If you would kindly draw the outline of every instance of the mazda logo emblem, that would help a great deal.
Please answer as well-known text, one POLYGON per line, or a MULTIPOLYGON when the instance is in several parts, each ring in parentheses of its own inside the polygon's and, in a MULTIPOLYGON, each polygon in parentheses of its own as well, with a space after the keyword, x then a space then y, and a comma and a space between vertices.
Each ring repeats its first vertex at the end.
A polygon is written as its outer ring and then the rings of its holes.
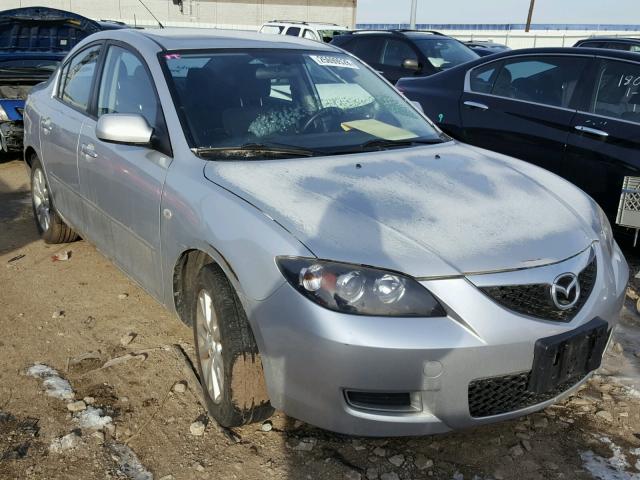
POLYGON ((564 273, 556 277, 551 286, 550 292, 551 298, 555 306, 560 310, 568 310, 576 305, 580 297, 580 287, 578 277, 573 273, 564 273))

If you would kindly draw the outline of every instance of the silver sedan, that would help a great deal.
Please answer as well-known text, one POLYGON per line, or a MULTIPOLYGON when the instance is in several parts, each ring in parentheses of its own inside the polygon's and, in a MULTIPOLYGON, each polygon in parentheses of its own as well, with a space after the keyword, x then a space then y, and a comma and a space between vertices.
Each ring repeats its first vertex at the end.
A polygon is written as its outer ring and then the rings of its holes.
POLYGON ((292 416, 330 430, 359 435, 412 435, 437 433, 515 417, 543 408, 576 388, 598 367, 621 308, 629 270, 600 208, 586 194, 560 178, 528 163, 452 141, 369 67, 337 48, 309 41, 258 34, 165 29, 108 31, 90 36, 74 49, 50 80, 30 93, 25 112, 25 160, 31 172, 34 215, 45 242, 69 242, 82 235, 193 329, 200 376, 211 415, 222 425, 235 426, 267 418, 277 407, 292 416))

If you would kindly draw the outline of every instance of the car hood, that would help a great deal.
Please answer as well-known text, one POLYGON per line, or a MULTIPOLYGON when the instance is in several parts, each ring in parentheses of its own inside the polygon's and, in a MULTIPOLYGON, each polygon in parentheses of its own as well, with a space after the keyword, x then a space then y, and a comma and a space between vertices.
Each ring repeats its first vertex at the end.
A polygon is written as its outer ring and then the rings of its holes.
POLYGON ((67 53, 79 42, 87 36, 101 30, 100 24, 87 18, 71 12, 45 7, 25 7, 0 11, 0 52, 44 52, 67 53))
POLYGON ((557 262, 580 252, 598 238, 591 226, 594 208, 590 198, 567 182, 541 169, 505 156, 454 142, 438 145, 318 158, 257 161, 208 161, 205 167, 206 178, 244 199, 272 218, 321 258, 375 266, 401 271, 416 277, 433 277, 516 269, 557 262))

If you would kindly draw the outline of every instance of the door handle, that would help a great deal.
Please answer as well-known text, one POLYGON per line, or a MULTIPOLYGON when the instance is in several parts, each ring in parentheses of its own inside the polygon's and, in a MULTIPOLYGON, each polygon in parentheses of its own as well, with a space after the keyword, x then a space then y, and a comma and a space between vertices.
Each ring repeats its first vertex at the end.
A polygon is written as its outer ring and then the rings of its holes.
POLYGON ((484 111, 488 110, 490 108, 486 105, 478 102, 470 101, 465 101, 464 104, 466 106, 473 109, 478 109, 484 111))
POLYGON ((41 127, 43 131, 45 134, 49 134, 51 132, 52 128, 51 122, 50 118, 46 118, 41 121, 41 127))
POLYGON ((609 135, 607 132, 589 127, 581 125, 578 125, 574 127, 578 131, 596 136, 607 138, 609 135))
POLYGON ((82 144, 81 147, 81 152, 86 156, 91 158, 95 158, 99 155, 95 152, 95 148, 93 144, 82 144))

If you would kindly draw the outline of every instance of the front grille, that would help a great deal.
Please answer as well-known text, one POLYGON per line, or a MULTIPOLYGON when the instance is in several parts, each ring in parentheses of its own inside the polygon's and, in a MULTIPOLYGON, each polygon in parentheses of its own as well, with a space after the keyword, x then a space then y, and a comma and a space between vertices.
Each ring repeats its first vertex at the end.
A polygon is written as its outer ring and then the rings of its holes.
POLYGON ((523 372, 521 373, 475 380, 468 385, 468 400, 470 415, 476 418, 484 417, 506 413, 532 406, 549 400, 564 392, 577 383, 582 378, 574 378, 544 393, 535 393, 527 389, 531 372, 523 372))
POLYGON ((582 271, 578 276, 580 287, 580 297, 577 303, 572 308, 565 310, 560 310, 553 304, 550 294, 551 284, 537 284, 484 287, 480 289, 495 301, 505 307, 518 313, 542 319, 561 322, 567 322, 571 321, 587 301, 593 289, 597 273, 597 263, 595 257, 582 271))

